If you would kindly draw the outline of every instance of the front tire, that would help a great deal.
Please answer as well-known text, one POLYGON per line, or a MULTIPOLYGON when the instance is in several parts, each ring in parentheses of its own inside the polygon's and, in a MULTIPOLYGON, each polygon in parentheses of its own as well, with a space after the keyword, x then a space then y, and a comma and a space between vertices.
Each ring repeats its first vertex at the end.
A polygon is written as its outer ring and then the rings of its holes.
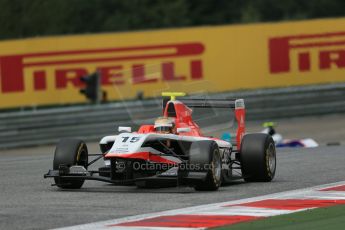
POLYGON ((269 182, 274 178, 276 170, 276 153, 275 144, 271 136, 267 134, 259 133, 252 134, 248 134, 243 137, 241 145, 241 151, 240 155, 241 163, 242 174, 245 181, 250 182, 269 182))
MULTIPOLYGON (((82 166, 87 170, 88 162, 88 152, 86 144, 83 141, 75 139, 61 139, 57 146, 55 150, 53 165, 53 170, 59 170, 59 166, 62 165, 69 167, 74 165, 78 165, 82 166)), ((81 188, 85 180, 86 179, 63 179, 58 177, 54 179, 56 184, 59 188, 68 189, 77 189, 81 188)))
POLYGON ((215 191, 220 187, 221 183, 222 164, 221 159, 220 152, 217 144, 213 141, 200 141, 192 143, 190 151, 190 157, 189 164, 197 166, 200 166, 202 171, 206 171, 207 173, 205 180, 197 183, 194 188, 198 191, 215 191))

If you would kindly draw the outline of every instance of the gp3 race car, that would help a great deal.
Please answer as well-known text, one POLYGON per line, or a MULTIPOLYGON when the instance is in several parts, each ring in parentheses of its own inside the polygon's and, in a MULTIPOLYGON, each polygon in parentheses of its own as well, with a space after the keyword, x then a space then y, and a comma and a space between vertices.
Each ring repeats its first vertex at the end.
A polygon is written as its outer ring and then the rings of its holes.
POLYGON ((245 134, 245 107, 243 99, 211 99, 186 97, 184 93, 163 93, 163 115, 153 124, 141 125, 137 131, 132 132, 130 127, 119 127, 118 135, 107 136, 102 138, 100 142, 101 154, 88 154, 87 146, 83 141, 76 139, 61 139, 56 148, 53 163, 53 167, 43 178, 54 178, 56 186, 63 189, 77 189, 81 188, 85 180, 96 180, 111 183, 117 185, 135 185, 139 187, 192 186, 197 190, 216 190, 222 185, 241 178, 248 182, 269 182, 274 178, 276 167, 276 151, 274 142, 270 134, 258 133, 245 134), (192 108, 224 108, 234 110, 237 127, 235 140, 229 142, 213 137, 203 136, 199 126, 192 120, 192 108), (88 167, 100 159, 104 160, 106 166, 93 170, 88 170, 88 167), (90 156, 97 157, 89 162, 90 156), (177 101, 176 96, 180 96, 177 101))

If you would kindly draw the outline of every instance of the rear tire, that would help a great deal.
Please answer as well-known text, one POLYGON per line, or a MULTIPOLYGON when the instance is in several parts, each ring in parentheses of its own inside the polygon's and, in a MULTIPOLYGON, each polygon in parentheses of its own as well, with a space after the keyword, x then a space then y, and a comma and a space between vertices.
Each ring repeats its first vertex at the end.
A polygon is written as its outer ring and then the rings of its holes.
POLYGON ((220 187, 221 183, 221 177, 222 165, 221 158, 218 146, 215 141, 200 141, 192 143, 190 150, 190 157, 189 164, 191 165, 200 166, 201 170, 199 171, 206 171, 207 175, 204 181, 197 182, 194 188, 198 191, 212 191, 216 190, 220 187))
MULTIPOLYGON (((88 160, 88 152, 86 144, 82 141, 77 139, 61 139, 57 146, 55 150, 53 165, 53 170, 59 170, 59 165, 64 165, 70 167, 74 165, 78 165, 82 166, 87 170, 88 160)), ((86 179, 70 179, 54 178, 56 184, 59 188, 68 189, 77 189, 81 188, 85 180, 86 179)))
POLYGON ((271 136, 267 134, 259 133, 255 133, 253 134, 248 134, 243 137, 241 145, 241 154, 240 154, 242 174, 245 181, 250 182, 269 182, 274 178, 276 169, 276 153, 275 144, 271 136))

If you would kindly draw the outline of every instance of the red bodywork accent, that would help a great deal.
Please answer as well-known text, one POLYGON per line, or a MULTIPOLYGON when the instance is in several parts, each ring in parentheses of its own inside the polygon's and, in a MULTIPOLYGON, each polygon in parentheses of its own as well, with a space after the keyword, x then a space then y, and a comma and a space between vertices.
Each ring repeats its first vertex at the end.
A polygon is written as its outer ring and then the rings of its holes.
POLYGON ((176 116, 175 120, 176 128, 184 128, 188 127, 192 130, 191 131, 186 133, 182 133, 181 135, 190 136, 202 136, 201 130, 200 129, 198 125, 193 121, 192 116, 192 110, 181 102, 174 103, 175 102, 170 101, 165 108, 165 110, 163 114, 165 117, 168 117, 168 104, 173 103, 175 108, 176 116))
POLYGON ((105 158, 111 158, 115 157, 118 158, 135 159, 139 159, 152 162, 170 164, 176 164, 176 162, 169 160, 155 154, 148 152, 138 152, 134 153, 109 153, 105 155, 105 158))
MULTIPOLYGON (((176 117, 172 117, 175 119, 176 128, 184 128, 188 127, 192 130, 190 132, 182 133, 178 135, 191 136, 201 137, 203 136, 199 127, 193 120, 192 117, 192 110, 183 104, 184 103, 178 102, 176 103, 172 102, 168 102, 163 112, 163 116, 168 117, 168 105, 169 103, 173 103, 174 105, 175 110, 176 114, 176 117)), ((143 134, 146 133, 155 133, 154 126, 152 125, 143 125, 139 128, 138 132, 143 134)))
POLYGON ((144 134, 147 133, 151 133, 155 131, 154 129, 154 125, 143 125, 139 128, 138 133, 144 134))
POLYGON ((175 227, 196 228, 207 228, 216 227, 254 220, 260 219, 263 217, 245 216, 239 216, 233 215, 235 216, 223 215, 172 215, 168 216, 162 216, 151 218, 135 221, 120 223, 121 224, 107 225, 110 227, 122 226, 143 227, 167 227, 171 228, 175 227))
MULTIPOLYGON (((176 128, 183 128, 188 127, 192 130, 189 132, 179 134, 179 135, 190 136, 200 137, 204 137, 201 131, 199 126, 193 121, 192 116, 192 110, 188 107, 182 103, 178 101, 169 101, 165 107, 163 112, 163 116, 168 117, 169 115, 168 110, 168 106, 171 102, 174 106, 176 116, 174 116, 175 120, 176 128)), ((245 108, 235 108, 235 117, 238 125, 236 135, 236 141, 239 150, 240 148, 241 141, 245 131, 245 108)), ((152 125, 143 125, 139 128, 138 133, 155 133, 154 126, 152 125)), ((211 138, 209 139, 220 140, 217 138, 211 138)))
POLYGON ((236 139, 237 145, 237 149, 240 150, 241 146, 241 141, 245 132, 245 109, 243 108, 235 108, 235 115, 238 126, 237 127, 236 139))

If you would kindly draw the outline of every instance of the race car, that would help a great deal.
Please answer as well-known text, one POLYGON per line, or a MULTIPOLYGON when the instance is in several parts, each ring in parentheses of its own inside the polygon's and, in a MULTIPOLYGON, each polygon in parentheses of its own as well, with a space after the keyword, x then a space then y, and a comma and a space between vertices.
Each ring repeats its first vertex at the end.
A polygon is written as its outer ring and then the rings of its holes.
POLYGON ((263 125, 264 129, 260 132, 262 133, 266 133, 272 136, 272 138, 274 141, 277 148, 284 147, 295 147, 314 148, 319 146, 319 145, 315 140, 311 138, 295 139, 284 139, 282 135, 276 132, 275 125, 277 124, 274 122, 264 122, 263 125))
POLYGON ((85 142, 77 139, 62 139, 56 146, 52 169, 43 178, 54 178, 56 186, 62 189, 77 189, 81 188, 85 180, 96 180, 111 183, 115 185, 135 185, 139 187, 186 186, 193 187, 197 190, 211 191, 216 190, 222 185, 237 179, 243 179, 248 182, 269 182, 274 178, 276 167, 276 151, 274 142, 270 134, 258 133, 245 134, 245 107, 243 99, 212 99, 189 97, 185 93, 167 92, 163 94, 162 106, 162 115, 152 124, 141 125, 137 131, 132 131, 130 127, 119 127, 118 134, 103 137, 100 142, 101 154, 89 154, 85 142), (192 117, 192 108, 222 108, 234 111, 235 119, 237 126, 234 141, 225 141, 215 137, 204 136, 201 130, 192 117), (100 159, 104 159, 105 165, 97 170, 88 170, 88 167, 100 159), (96 156, 95 160, 89 161, 90 156, 96 156))

